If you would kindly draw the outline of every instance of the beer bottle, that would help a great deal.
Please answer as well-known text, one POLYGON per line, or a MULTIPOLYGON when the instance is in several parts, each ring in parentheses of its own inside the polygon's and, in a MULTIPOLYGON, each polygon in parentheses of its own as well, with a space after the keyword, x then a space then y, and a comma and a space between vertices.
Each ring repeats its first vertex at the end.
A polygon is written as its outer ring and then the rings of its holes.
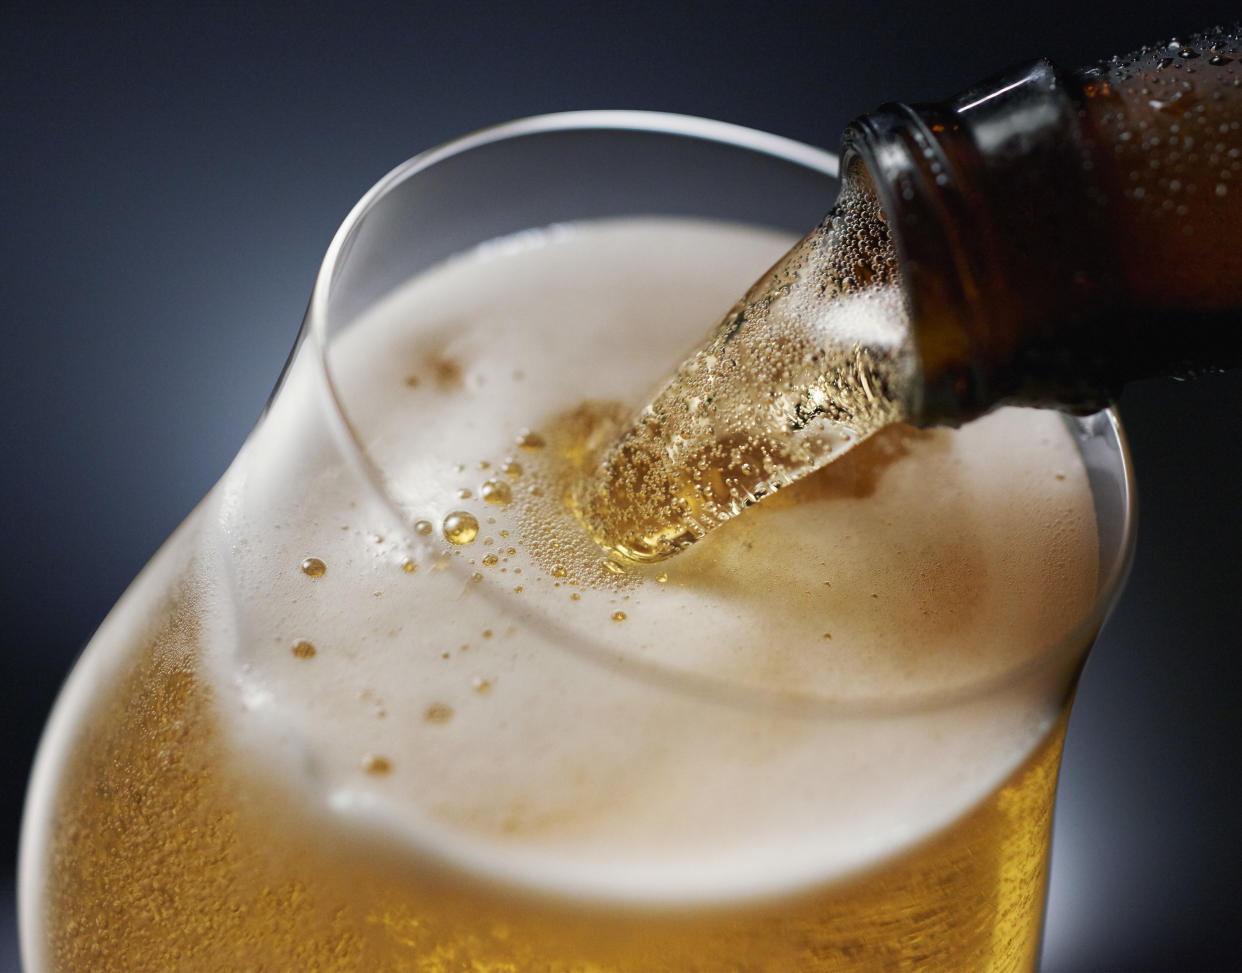
POLYGON ((826 219, 755 284, 699 349, 605 450, 571 499, 581 520, 603 547, 633 560, 658 560, 670 556, 764 497, 823 466, 884 425, 902 420, 921 426, 960 424, 1002 404, 1050 406, 1087 414, 1107 405, 1127 380, 1242 365, 1242 30, 1218 28, 1079 70, 1064 70, 1043 59, 1015 68, 944 102, 911 106, 890 103, 850 124, 843 138, 841 197, 826 219))
POLYGON ((849 125, 843 139, 843 179, 864 181, 878 199, 895 242, 909 309, 916 367, 905 393, 905 412, 915 424, 960 423, 1002 403, 1049 405, 1086 413, 1108 404, 1128 380, 1162 374, 1188 374, 1242 364, 1242 31, 1234 25, 1155 45, 1083 70, 1064 70, 1043 59, 1012 69, 940 104, 886 105, 849 125))

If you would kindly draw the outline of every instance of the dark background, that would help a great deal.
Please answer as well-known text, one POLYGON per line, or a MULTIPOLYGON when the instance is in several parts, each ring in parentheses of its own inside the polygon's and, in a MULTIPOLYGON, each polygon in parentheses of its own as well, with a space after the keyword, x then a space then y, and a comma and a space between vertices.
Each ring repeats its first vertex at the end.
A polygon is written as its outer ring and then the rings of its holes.
MULTIPOLYGON (((12 878, 20 804, 40 726, 69 664, 128 582, 227 466, 259 412, 295 335, 323 250, 354 201, 383 173, 413 153, 476 127, 523 115, 575 108, 649 108, 717 117, 833 148, 846 121, 886 100, 939 98, 1009 63, 1041 54, 1074 65, 1239 15, 1231 3, 1180 3, 1156 12, 1126 3, 829 3, 444 3, 195 4, 176 11, 127 5, 9 6, 0 16, 0 422, 3 426, 0 490, 0 683, 8 691, 0 722, 0 971, 18 969, 12 927, 12 878)), ((1130 388, 1120 406, 1133 446, 1141 505, 1140 545, 1131 581, 1087 668, 1070 730, 1057 823, 1044 968, 1051 971, 1242 970, 1242 788, 1236 768, 1242 751, 1239 433, 1242 373, 1181 384, 1161 380, 1130 388)))

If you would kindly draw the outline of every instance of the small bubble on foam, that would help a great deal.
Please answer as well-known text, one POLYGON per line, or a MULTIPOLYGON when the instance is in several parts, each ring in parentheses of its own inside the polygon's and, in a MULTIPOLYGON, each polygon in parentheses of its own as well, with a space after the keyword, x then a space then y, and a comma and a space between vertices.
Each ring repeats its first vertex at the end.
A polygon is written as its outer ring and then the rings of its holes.
POLYGON ((519 433, 515 443, 521 448, 529 451, 533 451, 541 449, 546 445, 546 441, 542 435, 537 432, 529 430, 524 430, 519 433))
POLYGON ((383 756, 375 754, 365 754, 361 761, 361 767, 364 772, 370 775, 377 776, 383 776, 389 774, 392 769, 391 761, 387 758, 383 756))
POLYGON ((424 714, 424 720, 429 723, 440 725, 447 723, 453 718, 454 714, 453 708, 443 703, 437 702, 431 704, 426 710, 424 714))
POLYGON ((304 574, 312 578, 320 578, 324 576, 326 572, 326 565, 324 561, 317 557, 305 557, 301 563, 301 569, 304 574))
POLYGON ((431 522, 426 520, 419 520, 414 525, 414 529, 419 535, 426 536, 431 534, 434 528, 431 522))
POLYGON ((615 622, 619 622, 627 620, 627 614, 623 611, 619 611, 612 612, 611 619, 615 622))
POLYGON ((567 577, 567 569, 562 565, 559 564, 552 567, 550 571, 551 576, 557 578, 563 578, 567 577))
POLYGON ((580 600, 580 594, 576 592, 572 592, 570 596, 571 600, 576 600, 574 601, 580 600))
POLYGON ((483 557, 482 562, 483 566, 493 566, 497 564, 499 560, 498 556, 492 552, 483 557))
POLYGON ((472 680, 472 688, 477 694, 484 695, 489 694, 492 688, 492 684, 490 680, 481 677, 477 677, 472 680))
POLYGON ((451 543, 458 545, 467 545, 473 542, 479 533, 479 522, 473 515, 464 511, 456 511, 447 515, 443 522, 443 535, 451 543))
POLYGON ((664 584, 668 582, 668 573, 661 573, 655 578, 656 582, 660 584, 664 584))
POLYGON ((292 654, 297 658, 305 660, 313 658, 317 653, 315 646, 310 642, 303 639, 295 642, 291 647, 292 654))
POLYGON ((511 487, 503 481, 489 480, 482 484, 479 495, 488 503, 500 505, 509 503, 511 499, 511 487))
POLYGON ((493 636, 493 631, 490 629, 485 629, 482 631, 482 635, 485 639, 490 638, 493 636))
POLYGON ((509 459, 504 462, 502 468, 502 472, 509 477, 519 477, 523 472, 523 467, 515 460, 509 459))
POLYGON ((404 379, 405 386, 409 388, 416 388, 419 384, 419 379, 414 375, 407 375, 404 379))
POLYGON ((471 574, 470 579, 471 583, 480 583, 483 579, 483 574, 476 572, 471 574))
POLYGON ((463 499, 470 499, 472 496, 472 492, 468 489, 464 488, 457 491, 458 498, 463 499))
POLYGON ((401 561, 401 568, 404 573, 411 574, 417 571, 417 565, 411 558, 407 557, 401 561))
POLYGON ((483 471, 488 470, 491 466, 491 462, 484 460, 480 462, 478 468, 483 471))

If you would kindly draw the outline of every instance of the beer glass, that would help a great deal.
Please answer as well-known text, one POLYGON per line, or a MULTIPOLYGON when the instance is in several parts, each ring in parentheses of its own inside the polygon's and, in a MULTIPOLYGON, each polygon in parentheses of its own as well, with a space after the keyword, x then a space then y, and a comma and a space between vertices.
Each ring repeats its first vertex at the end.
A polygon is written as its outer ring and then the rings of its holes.
MULTIPOLYGON (((1115 414, 1052 419, 1080 457, 1099 565, 1085 581, 1084 610, 1016 663, 958 665, 953 679, 813 685, 769 676, 793 646, 760 646, 764 677, 699 668, 624 635, 630 588, 580 596, 615 601, 611 625, 574 622, 579 593, 504 550, 518 538, 489 525, 486 490, 524 490, 518 462, 540 442, 520 432, 514 456, 476 462, 485 489, 433 524, 419 505, 423 478, 476 476, 466 434, 422 421, 438 449, 408 457, 373 432, 381 412, 344 354, 356 324, 409 280, 477 248, 521 250, 526 234, 556 234, 589 221, 675 219, 766 227, 799 236, 832 204, 838 186, 834 155, 722 122, 642 112, 581 112, 526 119, 474 133, 412 159, 381 180, 357 205, 331 243, 294 350, 263 416, 227 474, 157 554, 102 625, 66 684, 45 731, 26 805, 20 863, 21 946, 28 973, 94 970, 274 969, 640 973, 666 971, 1031 970, 1037 961, 1054 788, 1068 707, 1080 666, 1124 578, 1133 543, 1131 471, 1115 414), (479 704, 428 702, 429 663, 395 678, 375 660, 397 653, 462 667, 479 704), (520 621, 523 657, 543 673, 512 706, 485 672, 520 621), (459 786, 459 773, 481 794, 477 821, 444 817, 427 796, 459 786), (564 787, 578 802, 541 818, 504 796, 524 781, 538 792, 564 787), (636 840, 626 827, 644 808, 617 811, 637 792, 663 803, 669 790, 667 826, 636 840), (409 764, 391 755, 397 742, 424 763, 414 813, 392 796, 409 764), (580 837, 576 822, 598 812, 617 822, 617 843, 580 837), (420 585, 435 610, 409 615, 401 585, 420 585), (449 741, 469 715, 480 735, 457 751, 449 741), (327 688, 314 676, 335 658, 346 675, 327 688), (517 844, 480 837, 504 804, 495 828, 517 844)), ((412 392, 466 396, 476 379, 454 359, 451 287, 436 344, 405 382, 412 392)), ((470 422, 509 422, 521 402, 502 397, 470 422)), ((867 505, 874 477, 860 472, 849 501, 867 505)), ((587 381, 606 384, 606 361, 582 361, 587 381)), ((685 619, 669 642, 694 643, 696 622, 685 619)), ((625 335, 612 334, 599 356, 625 355, 625 335)), ((530 341, 499 323, 496 340, 530 341)), ((971 596, 943 591, 967 610, 971 596)))

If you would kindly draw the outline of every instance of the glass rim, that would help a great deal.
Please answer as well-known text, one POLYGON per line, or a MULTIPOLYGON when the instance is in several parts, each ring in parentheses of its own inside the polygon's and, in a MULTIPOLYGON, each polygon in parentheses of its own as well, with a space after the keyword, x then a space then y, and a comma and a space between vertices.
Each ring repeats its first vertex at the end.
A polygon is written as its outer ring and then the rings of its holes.
MULTIPOLYGON (((556 133, 602 131, 665 135, 702 140, 765 155, 810 169, 830 178, 839 178, 839 157, 833 153, 781 136, 735 124, 681 114, 636 110, 584 110, 530 116, 481 128, 421 152, 390 170, 359 199, 335 233, 319 269, 298 344, 308 339, 314 347, 317 374, 331 407, 326 410, 347 461, 397 522, 409 529, 408 518, 389 494, 383 475, 352 424, 329 365, 328 307, 336 277, 348 255, 351 239, 367 215, 398 185, 436 164, 473 149, 524 136, 556 133)), ((735 706, 794 714, 839 717, 894 716, 936 710, 995 695, 1084 656, 1114 605, 1132 564, 1136 537, 1136 501, 1130 449, 1115 408, 1100 412, 1119 448, 1119 491, 1125 500, 1119 552, 1108 575, 1099 582, 1090 611, 1058 641, 1033 657, 990 676, 948 689, 913 693, 892 699, 819 696, 739 685, 646 661, 629 660, 619 674, 666 689, 735 706)), ((564 647, 610 666, 592 649, 574 644, 582 638, 565 629, 564 647)), ((561 626, 548 620, 549 628, 562 635, 561 626)))

